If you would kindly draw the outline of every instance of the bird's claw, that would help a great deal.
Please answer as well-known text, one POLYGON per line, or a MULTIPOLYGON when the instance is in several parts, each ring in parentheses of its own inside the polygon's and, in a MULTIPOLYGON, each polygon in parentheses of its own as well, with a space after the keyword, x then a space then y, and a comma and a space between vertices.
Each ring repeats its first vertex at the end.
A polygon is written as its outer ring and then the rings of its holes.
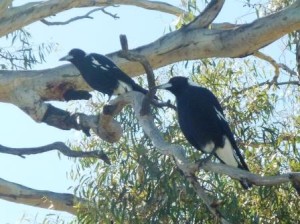
POLYGON ((216 149, 215 149, 211 152, 210 152, 208 156, 202 159, 196 161, 196 162, 198 165, 198 167, 201 167, 206 163, 214 156, 216 149))

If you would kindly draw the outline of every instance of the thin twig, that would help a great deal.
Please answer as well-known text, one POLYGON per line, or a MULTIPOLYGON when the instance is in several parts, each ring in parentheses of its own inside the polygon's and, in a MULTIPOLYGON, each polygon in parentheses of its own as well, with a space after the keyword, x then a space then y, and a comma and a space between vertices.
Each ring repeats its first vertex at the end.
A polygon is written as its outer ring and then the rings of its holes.
POLYGON ((54 142, 54 143, 47 145, 38 147, 30 148, 13 148, 0 145, 0 153, 2 153, 20 156, 20 157, 25 158, 25 155, 29 155, 38 154, 54 150, 57 150, 63 154, 69 157, 78 158, 95 158, 102 159, 105 163, 110 164, 110 161, 106 154, 101 150, 87 151, 86 152, 82 151, 75 151, 70 149, 65 143, 61 142, 54 142))
MULTIPOLYGON (((279 84, 278 83, 277 81, 280 73, 279 69, 281 68, 282 69, 288 73, 291 75, 289 76, 298 76, 297 72, 294 71, 286 65, 282 63, 277 63, 275 59, 272 58, 272 57, 265 54, 261 52, 257 51, 258 52, 253 53, 253 55, 259 58, 268 62, 273 66, 275 70, 275 74, 271 82, 270 81, 270 85, 275 83, 279 84)), ((299 50, 297 50, 297 45, 296 47, 296 60, 300 60, 300 47, 299 46, 299 50), (299 55, 298 57, 299 59, 297 59, 297 51, 299 51, 299 55)), ((300 67, 300 65, 299 67, 298 70, 300 67)), ((300 72, 299 70, 298 73, 300 72)), ((300 78, 300 75, 299 76, 300 78)))
POLYGON ((292 76, 298 76, 298 73, 294 71, 286 65, 282 63, 279 63, 278 66, 282 69, 284 70, 292 76))
MULTIPOLYGON (((275 79, 273 78, 270 82, 269 80, 256 84, 255 84, 251 86, 247 87, 235 92, 234 94, 236 95, 244 93, 252 89, 266 85, 267 85, 269 89, 272 85, 273 85, 278 87, 284 85, 293 85, 300 86, 300 81, 289 81, 279 82, 275 79)), ((227 102, 231 97, 232 99, 232 95, 230 95, 222 100, 222 102, 227 102)))
POLYGON ((276 83, 279 77, 279 66, 277 62, 271 57, 259 51, 257 51, 253 53, 253 56, 255 56, 270 63, 275 69, 275 74, 272 80, 269 84, 269 85, 273 85, 271 84, 276 83))
POLYGON ((161 108, 165 107, 170 108, 176 111, 177 109, 177 107, 175 105, 171 104, 170 100, 169 100, 166 102, 159 102, 155 100, 153 100, 152 102, 151 100, 151 105, 153 105, 159 108, 161 108))
POLYGON ((83 19, 92 19, 94 18, 90 16, 91 14, 97 11, 101 11, 106 14, 109 15, 115 19, 116 19, 120 18, 115 14, 112 14, 106 11, 105 8, 107 7, 100 7, 102 8, 97 8, 90 11, 84 15, 80 16, 77 16, 70 19, 66 21, 62 22, 51 22, 45 19, 41 19, 40 21, 45 24, 48 25, 66 25, 72 22, 83 19))

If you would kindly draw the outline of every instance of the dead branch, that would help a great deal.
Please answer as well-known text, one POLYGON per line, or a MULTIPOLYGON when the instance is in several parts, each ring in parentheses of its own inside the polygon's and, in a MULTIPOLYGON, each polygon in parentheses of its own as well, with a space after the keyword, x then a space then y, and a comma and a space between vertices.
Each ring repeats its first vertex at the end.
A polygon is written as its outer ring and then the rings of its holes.
POLYGON ((150 64, 146 57, 142 55, 138 54, 131 53, 128 49, 128 43, 126 35, 120 35, 120 40, 122 48, 122 51, 119 53, 120 57, 126 58, 127 60, 134 61, 141 63, 145 71, 147 76, 148 86, 149 91, 144 100, 142 106, 140 113, 145 114, 150 113, 150 105, 151 101, 153 101, 156 91, 156 90, 152 89, 155 87, 155 76, 150 64))
POLYGON ((0 153, 2 153, 20 156, 20 157, 25 158, 25 155, 29 155, 38 154, 50 151, 56 150, 69 157, 78 158, 97 158, 103 160, 105 163, 110 164, 109 158, 106 155, 102 150, 88 151, 75 151, 70 149, 65 143, 61 142, 54 142, 54 143, 47 145, 38 147, 30 148, 13 148, 0 145, 0 153))

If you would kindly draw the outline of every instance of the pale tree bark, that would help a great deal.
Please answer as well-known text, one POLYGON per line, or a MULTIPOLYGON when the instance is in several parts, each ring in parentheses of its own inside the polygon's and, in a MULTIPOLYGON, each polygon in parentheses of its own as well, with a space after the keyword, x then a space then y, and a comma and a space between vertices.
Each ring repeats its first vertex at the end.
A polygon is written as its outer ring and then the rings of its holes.
MULTIPOLYGON (((130 52, 137 53, 146 57, 152 68, 158 68, 178 61, 212 57, 242 57, 253 54, 261 48, 274 41, 286 34, 295 30, 300 29, 300 0, 298 0, 289 7, 277 13, 257 20, 250 24, 245 24, 231 29, 219 30, 215 30, 206 28, 212 21, 221 9, 222 1, 214 1, 217 7, 210 6, 205 12, 198 17, 204 20, 202 24, 197 17, 194 22, 175 31, 165 35, 150 44, 136 48, 130 52)), ((50 125, 63 129, 71 129, 82 130, 87 133, 89 129, 94 129, 100 125, 92 122, 86 122, 82 119, 77 119, 78 116, 72 116, 68 113, 64 112, 45 103, 46 100, 54 100, 63 101, 68 91, 79 90, 90 91, 89 87, 84 83, 77 69, 73 65, 70 64, 50 69, 37 71, 14 71, 0 70, 0 101, 14 104, 23 110, 37 122, 44 122, 50 125)), ((115 52, 107 55, 123 70, 132 77, 143 73, 143 68, 139 63, 128 61, 119 57, 119 52, 115 52)), ((119 131, 114 138, 110 142, 118 140, 121 135, 119 131)), ((104 133, 105 136, 110 136, 110 131, 109 134, 104 133)))
POLYGON ((87 206, 88 202, 71 194, 64 193, 57 193, 49 191, 39 190, 34 189, 18 184, 0 178, 0 198, 4 200, 16 203, 24 204, 36 207, 54 210, 68 212, 68 213, 76 215, 76 206, 80 205, 83 206, 87 206))
MULTIPOLYGON (((210 26, 222 8, 224 1, 213 0, 203 12, 192 22, 175 31, 168 33, 153 42, 129 51, 133 53, 143 55, 149 62, 152 68, 159 68, 179 61, 215 57, 227 57, 236 58, 252 55, 260 49, 287 34, 300 28, 300 0, 295 1, 291 6, 286 8, 281 11, 254 21, 250 24, 234 25, 227 24, 210 26)), ((61 129, 70 129, 83 130, 88 136, 90 128, 101 138, 109 142, 117 142, 123 134, 120 124, 113 119, 118 111, 105 110, 99 115, 71 114, 66 111, 56 108, 46 102, 50 100, 61 101, 66 101, 74 99, 89 99, 90 88, 84 82, 79 73, 73 65, 69 64, 50 69, 31 71, 18 71, 0 70, 0 101, 14 104, 38 122, 43 122, 61 129)), ((138 1, 132 0, 120 1, 114 0, 110 1, 70 0, 62 1, 52 0, 30 3, 16 7, 11 6, 12 1, 7 0, 0 3, 0 37, 25 26, 50 16, 73 8, 97 6, 107 6, 115 4, 124 5, 132 5, 148 9, 155 10, 179 16, 185 14, 184 10, 162 2, 150 1, 138 1)), ((167 144, 157 132, 151 117, 139 115, 142 96, 136 93, 131 93, 116 99, 112 103, 121 109, 124 105, 131 104, 135 111, 141 125, 156 147, 164 154, 174 157, 178 165, 212 213, 226 223, 226 220, 219 216, 218 208, 212 207, 213 200, 206 195, 197 182, 189 174, 194 173, 198 167, 187 160, 181 148, 167 144)), ((228 175, 235 179, 246 178, 255 185, 263 184, 270 185, 292 181, 294 185, 299 186, 299 174, 291 174, 275 177, 271 180, 241 171, 226 169, 225 165, 208 163, 202 166, 205 170, 228 175)), ((118 52, 114 52, 107 55, 125 72, 133 77, 143 73, 143 68, 139 63, 128 61, 120 57, 118 52)), ((10 192, 10 197, 3 195, 2 199, 9 200, 13 198, 18 202, 33 205, 30 197, 17 200, 21 194, 10 192)), ((13 185, 2 180, 3 186, 0 186, 1 192, 7 186, 17 189, 22 186, 13 185)), ((74 213, 71 208, 60 209, 62 206, 56 206, 57 209, 74 213)), ((56 203, 68 204, 69 198, 56 203)), ((26 195, 31 195, 34 190, 30 189, 26 195)), ((34 204, 43 204, 41 196, 39 201, 34 204)), ((49 203, 43 207, 51 207, 49 203)), ((36 196, 41 192, 35 191, 36 196)), ((70 203, 70 208, 75 204, 70 203)))
POLYGON ((7 147, 0 145, 0 153, 4 153, 7 154, 21 156, 19 157, 25 158, 26 155, 31 155, 38 154, 50 151, 56 150, 65 155, 66 156, 76 158, 86 158, 84 157, 101 159, 108 164, 110 164, 109 158, 108 158, 102 150, 87 151, 87 152, 71 150, 67 145, 62 142, 55 142, 53 143, 48 145, 32 148, 15 148, 7 147))
POLYGON ((73 8, 109 6, 114 5, 130 5, 152 10, 154 10, 172 14, 177 15, 184 13, 184 10, 163 2, 157 2, 145 0, 90 0, 67 0, 61 1, 55 0, 41 1, 37 1, 29 3, 16 7, 8 7, 12 0, 8 0, 1 2, 0 8, 2 12, 1 16, 0 25, 1 28, 0 33, 0 37, 12 32, 25 26, 42 19, 73 8))

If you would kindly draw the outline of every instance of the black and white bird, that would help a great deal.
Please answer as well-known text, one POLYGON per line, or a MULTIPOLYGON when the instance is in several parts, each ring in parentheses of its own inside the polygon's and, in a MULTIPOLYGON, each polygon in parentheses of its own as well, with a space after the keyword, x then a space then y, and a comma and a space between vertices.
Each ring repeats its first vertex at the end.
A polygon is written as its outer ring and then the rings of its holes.
MULTIPOLYGON (((222 163, 245 170, 249 171, 248 167, 238 147, 228 124, 226 120, 221 106, 214 94, 209 90, 199 86, 192 82, 188 78, 182 77, 172 77, 168 83, 155 87, 155 88, 168 90, 176 96, 177 108, 179 123, 181 129, 188 142, 197 149, 202 151, 205 153, 213 153, 222 163)), ((244 189, 247 189, 251 187, 251 183, 249 183, 245 180, 240 181, 244 189)))
POLYGON ((85 81, 89 84, 90 87, 109 96, 109 98, 113 95, 120 95, 130 91, 137 91, 142 93, 146 95, 148 91, 140 86, 132 79, 113 63, 110 59, 103 55, 97 54, 96 53, 86 54, 83 50, 74 48, 66 56, 61 58, 60 61, 68 61, 72 63, 80 72, 85 81))

